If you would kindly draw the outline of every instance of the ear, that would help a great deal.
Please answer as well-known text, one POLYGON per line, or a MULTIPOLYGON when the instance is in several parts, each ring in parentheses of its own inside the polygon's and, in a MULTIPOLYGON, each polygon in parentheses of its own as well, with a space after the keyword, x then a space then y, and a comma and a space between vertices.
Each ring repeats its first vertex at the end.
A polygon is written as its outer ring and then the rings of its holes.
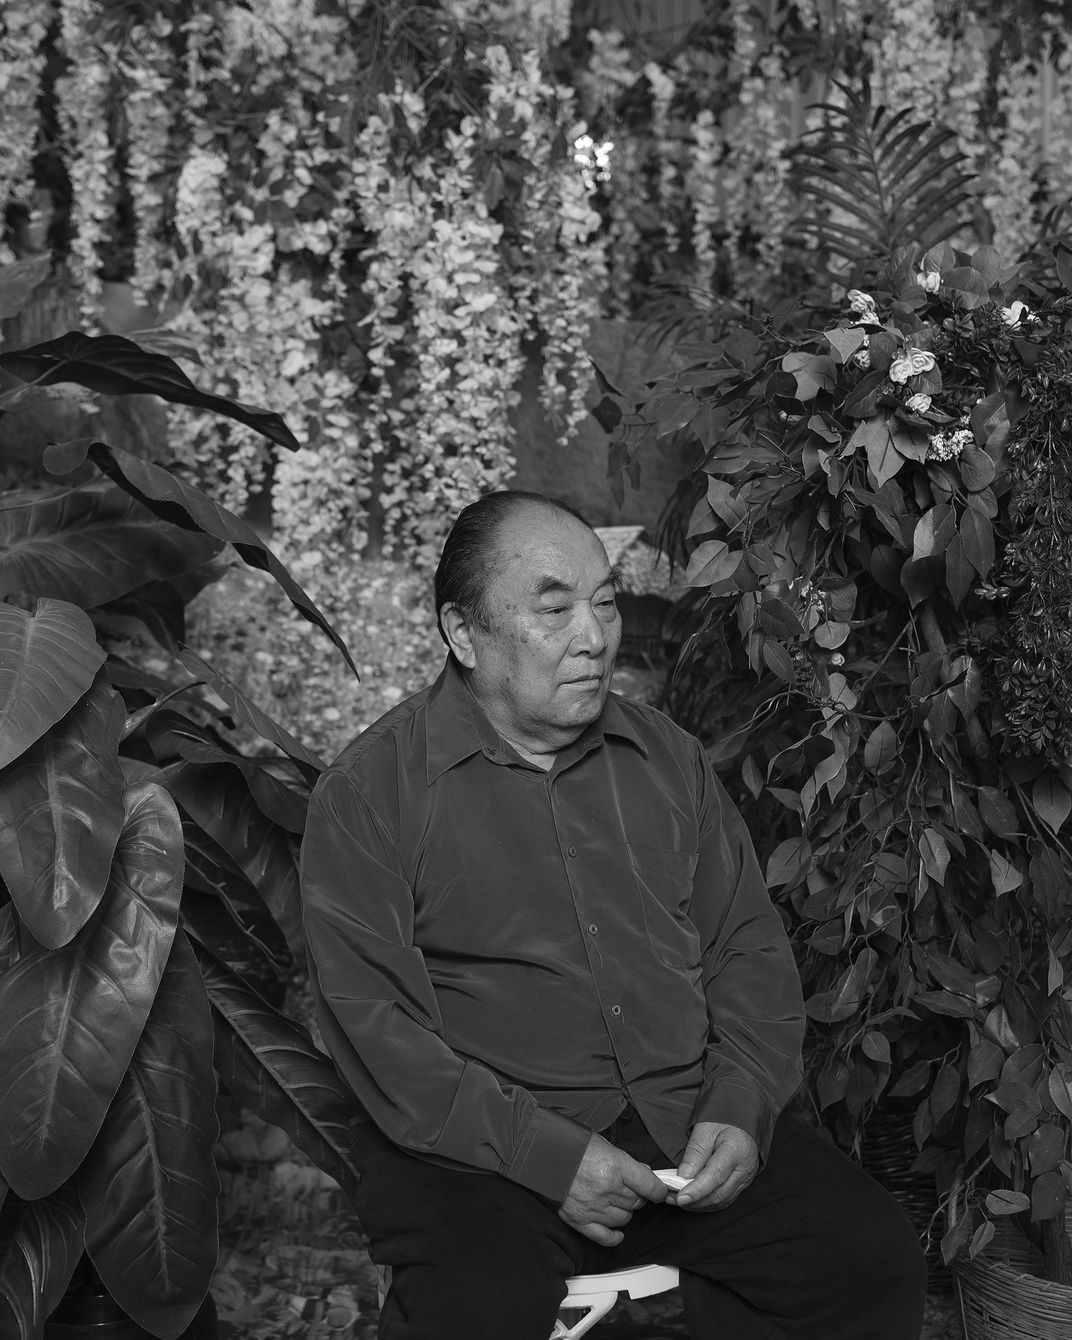
POLYGON ((457 660, 463 667, 471 670, 475 668, 476 658, 472 640, 470 622, 456 605, 451 603, 443 606, 439 612, 440 626, 448 645, 457 660))

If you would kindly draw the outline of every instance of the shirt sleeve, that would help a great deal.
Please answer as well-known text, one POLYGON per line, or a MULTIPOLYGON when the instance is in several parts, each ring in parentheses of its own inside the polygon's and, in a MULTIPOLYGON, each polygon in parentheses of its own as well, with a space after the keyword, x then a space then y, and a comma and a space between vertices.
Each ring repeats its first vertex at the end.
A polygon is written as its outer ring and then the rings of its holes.
POLYGON ((804 1029, 804 1010, 799 975, 785 928, 770 899, 749 834, 740 815, 697 744, 700 797, 700 850, 694 885, 692 918, 701 935, 703 984, 708 1006, 709 1030, 702 1085, 693 1108, 691 1123, 713 1121, 735 1125, 753 1136, 765 1161, 777 1116, 799 1087, 802 1077, 801 1048, 804 1029))
POLYGON ((456 1054, 444 1039, 442 1020, 423 956, 414 943, 414 900, 397 850, 386 829, 346 775, 330 771, 319 780, 311 799, 301 861, 303 915, 310 957, 310 979, 324 1042, 340 1073, 363 1108, 388 1139, 413 1153, 498 1173, 558 1203, 565 1199, 590 1137, 588 1129, 544 1107, 523 1087, 502 1083, 487 1067, 456 1054))

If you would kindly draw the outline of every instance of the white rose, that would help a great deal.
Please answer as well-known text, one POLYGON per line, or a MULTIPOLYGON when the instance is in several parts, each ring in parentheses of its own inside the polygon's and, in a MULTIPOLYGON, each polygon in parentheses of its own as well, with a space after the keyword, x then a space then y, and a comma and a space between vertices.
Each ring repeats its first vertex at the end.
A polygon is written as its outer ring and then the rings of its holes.
POLYGON ((1022 301, 1016 301, 1008 307, 1002 309, 1002 318, 1009 327, 1014 328, 1023 323, 1034 319, 1034 315, 1022 301))
POLYGON ((913 413, 924 414, 931 408, 932 397, 924 393, 916 393, 907 399, 905 407, 913 413))
POLYGON ((889 371, 890 380, 896 383, 903 384, 911 376, 933 369, 937 363, 933 354, 915 347, 905 347, 891 365, 889 371))
POLYGON ((917 273, 916 280, 917 284, 926 292, 931 293, 936 293, 940 290, 941 280, 940 275, 938 271, 930 270, 917 273))

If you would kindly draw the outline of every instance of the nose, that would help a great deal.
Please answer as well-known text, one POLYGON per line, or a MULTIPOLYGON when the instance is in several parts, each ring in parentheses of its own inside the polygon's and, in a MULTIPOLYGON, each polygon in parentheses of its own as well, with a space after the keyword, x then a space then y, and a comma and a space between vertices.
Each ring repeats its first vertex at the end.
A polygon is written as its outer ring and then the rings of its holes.
POLYGON ((578 607, 577 622, 574 632, 573 647, 575 653, 599 656, 605 652, 609 644, 607 627, 589 603, 580 603, 578 607))

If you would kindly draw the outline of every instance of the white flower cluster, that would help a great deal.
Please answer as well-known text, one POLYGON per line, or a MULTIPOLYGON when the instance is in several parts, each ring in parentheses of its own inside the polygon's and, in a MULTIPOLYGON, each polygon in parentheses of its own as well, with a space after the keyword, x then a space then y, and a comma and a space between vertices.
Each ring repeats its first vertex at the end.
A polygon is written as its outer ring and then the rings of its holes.
POLYGON ((159 12, 147 23, 134 25, 128 33, 120 63, 126 111, 126 179, 134 216, 134 253, 131 283, 135 299, 145 305, 162 298, 166 263, 163 248, 166 191, 161 165, 168 160, 173 122, 172 95, 178 79, 169 39, 172 24, 159 12))
POLYGON ((720 193, 718 175, 718 165, 723 149, 723 136, 712 111, 705 109, 698 113, 692 125, 693 143, 687 189, 693 205, 692 238, 696 284, 703 296, 713 291, 717 253, 712 233, 720 218, 720 193))
MULTIPOLYGON (((4 108, 0 120, 0 222, 10 201, 29 202, 32 195, 31 164, 38 145, 38 101, 46 54, 45 39, 54 14, 53 0, 22 0, 17 4, 0 5, 0 107, 4 108)), ((7 245, 0 225, 0 262, 14 258, 7 245)))
POLYGON ((106 44, 100 32, 98 6, 91 0, 60 0, 60 47, 68 62, 67 73, 57 80, 57 110, 71 184, 71 235, 69 265, 80 292, 83 319, 90 330, 96 329, 103 290, 101 275, 101 246, 107 239, 114 219, 116 198, 115 150, 109 131, 109 101, 111 89, 111 71, 116 55, 113 44, 106 44))
POLYGON ((926 457, 927 461, 946 461, 960 458, 965 447, 974 444, 974 433, 967 426, 935 433, 930 436, 926 457))

